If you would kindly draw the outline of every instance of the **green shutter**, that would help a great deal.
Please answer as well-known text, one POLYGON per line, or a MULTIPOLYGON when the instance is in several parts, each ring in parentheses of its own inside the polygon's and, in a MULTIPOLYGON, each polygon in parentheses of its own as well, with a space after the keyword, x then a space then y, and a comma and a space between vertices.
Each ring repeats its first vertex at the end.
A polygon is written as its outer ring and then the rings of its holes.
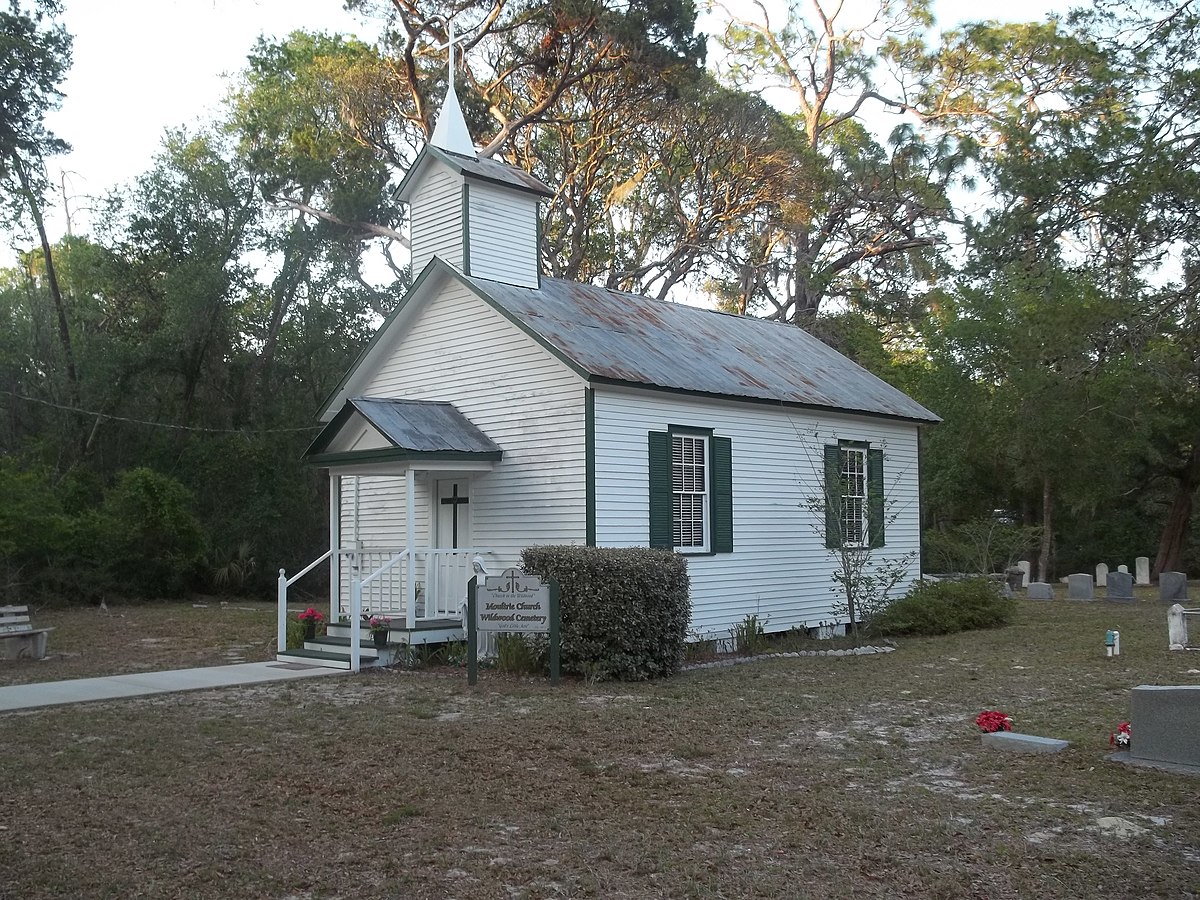
POLYGON ((825 546, 830 549, 838 549, 841 545, 841 518, 840 514, 841 496, 840 486, 841 470, 840 448, 836 445, 825 445, 824 450, 824 483, 823 487, 825 503, 825 546))
POLYGON ((879 449, 869 449, 867 455, 867 478, 869 545, 872 549, 884 546, 885 540, 884 526, 885 512, 883 450, 879 449))
POLYGON ((711 523, 710 532, 711 548, 714 553, 733 553, 733 500, 732 477, 732 455, 731 440, 726 437, 714 437, 710 439, 711 449, 711 486, 711 523))
POLYGON ((651 547, 673 549, 672 504, 672 451, 670 435, 665 432, 649 432, 649 542, 651 547))

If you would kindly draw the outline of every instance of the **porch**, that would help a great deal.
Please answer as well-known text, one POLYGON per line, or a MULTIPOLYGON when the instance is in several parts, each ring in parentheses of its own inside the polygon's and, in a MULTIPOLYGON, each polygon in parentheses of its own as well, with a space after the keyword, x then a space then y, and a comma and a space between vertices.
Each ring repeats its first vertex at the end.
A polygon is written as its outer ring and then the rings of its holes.
POLYGON ((476 571, 484 572, 490 551, 474 546, 472 492, 502 458, 502 450, 450 403, 352 397, 306 450, 306 460, 329 470, 329 550, 291 577, 281 568, 278 583, 278 657, 334 665, 356 671, 363 665, 387 659, 389 652, 377 653, 363 619, 373 616, 390 618, 389 647, 463 639, 467 582, 476 571), (305 642, 299 651, 286 652, 289 588, 327 560, 329 564, 328 635, 305 642))
POLYGON ((401 651, 413 646, 465 640, 466 584, 477 570, 486 570, 487 550, 472 548, 434 548, 418 549, 406 548, 346 548, 327 552, 290 577, 281 568, 278 583, 278 660, 360 671, 363 666, 393 663, 401 651), (301 647, 286 650, 289 617, 294 621, 296 610, 289 611, 289 589, 325 561, 330 560, 331 595, 328 610, 318 609, 326 619, 326 633, 304 641, 301 647), (368 623, 370 617, 390 618, 386 647, 376 647, 368 623))

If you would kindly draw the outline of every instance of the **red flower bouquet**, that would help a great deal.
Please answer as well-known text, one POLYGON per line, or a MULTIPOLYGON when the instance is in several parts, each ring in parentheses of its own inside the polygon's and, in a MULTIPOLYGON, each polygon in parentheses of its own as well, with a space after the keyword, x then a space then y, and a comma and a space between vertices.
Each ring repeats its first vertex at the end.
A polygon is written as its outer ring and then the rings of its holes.
POLYGON ((977 726, 985 733, 994 733, 1000 731, 1012 731, 1012 719, 1003 712, 992 710, 986 710, 978 715, 975 721, 977 726))

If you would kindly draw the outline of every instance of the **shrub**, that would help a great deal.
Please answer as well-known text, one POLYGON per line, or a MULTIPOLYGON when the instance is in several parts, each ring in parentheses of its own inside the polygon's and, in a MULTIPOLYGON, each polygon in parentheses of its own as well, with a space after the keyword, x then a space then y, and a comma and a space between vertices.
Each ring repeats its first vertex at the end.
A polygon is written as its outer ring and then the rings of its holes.
POLYGON ((998 583, 981 577, 959 581, 919 582, 902 598, 894 602, 872 621, 872 631, 882 635, 934 635, 997 627, 1010 622, 1015 608, 1015 602, 1004 598, 998 583))
POLYGON ((588 676, 635 680, 675 675, 683 662, 687 630, 691 611, 686 559, 671 552, 641 548, 591 548, 572 546, 527 547, 521 557, 525 571, 558 581, 561 589, 561 664, 564 671, 588 676))
POLYGON ((193 513, 191 494, 175 479, 146 468, 138 468, 121 472, 114 487, 107 492, 95 520, 96 540, 101 556, 118 589, 125 593, 146 597, 179 595, 186 589, 203 557, 204 537, 200 524, 193 513))

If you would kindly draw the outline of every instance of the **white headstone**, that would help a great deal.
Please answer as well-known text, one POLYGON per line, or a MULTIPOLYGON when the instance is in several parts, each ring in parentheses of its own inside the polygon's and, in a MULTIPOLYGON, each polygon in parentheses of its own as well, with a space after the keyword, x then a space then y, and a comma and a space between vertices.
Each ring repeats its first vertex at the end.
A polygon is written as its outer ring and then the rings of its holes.
POLYGON ((1128 574, 1128 569, 1127 565, 1119 565, 1117 569, 1118 572, 1124 574, 1128 574))
POLYGON ((1030 581, 1031 563, 1027 560, 1019 560, 1016 566, 1022 570, 1022 587, 1028 588, 1030 581))
POLYGON ((1105 563, 1100 563, 1096 565, 1095 574, 1095 585, 1101 587, 1107 586, 1107 579, 1109 572, 1109 566, 1105 563))
POLYGON ((1168 641, 1170 650, 1182 650, 1186 648, 1188 643, 1188 631, 1183 606, 1177 603, 1168 609, 1168 641))
POLYGON ((1139 585, 1150 585, 1150 562, 1148 557, 1140 556, 1135 558, 1135 583, 1139 585))

